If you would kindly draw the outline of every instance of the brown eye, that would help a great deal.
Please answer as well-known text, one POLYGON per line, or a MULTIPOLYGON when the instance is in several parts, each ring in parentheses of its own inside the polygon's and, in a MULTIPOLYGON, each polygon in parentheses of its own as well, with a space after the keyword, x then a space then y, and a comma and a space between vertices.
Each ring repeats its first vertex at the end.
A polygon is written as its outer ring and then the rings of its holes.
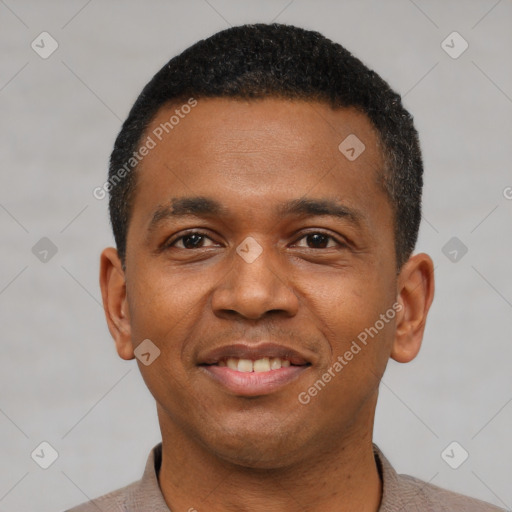
POLYGON ((298 244, 299 246, 304 247, 316 249, 329 248, 331 247, 342 246, 344 245, 329 235, 321 232, 315 232, 313 233, 309 233, 305 235, 300 239, 305 241, 306 245, 302 245, 298 244))
POLYGON ((328 245, 329 237, 325 235, 321 234, 310 234, 312 235, 307 235, 306 239, 308 244, 308 246, 312 246, 315 248, 324 248, 328 245))
POLYGON ((193 232, 181 236, 168 244, 166 248, 171 248, 175 247, 181 249, 196 249, 201 248, 206 246, 205 242, 209 240, 213 246, 213 242, 206 234, 198 232, 193 232))
POLYGON ((197 234, 193 234, 182 237, 183 246, 188 249, 192 248, 196 248, 201 245, 204 240, 204 236, 197 234))

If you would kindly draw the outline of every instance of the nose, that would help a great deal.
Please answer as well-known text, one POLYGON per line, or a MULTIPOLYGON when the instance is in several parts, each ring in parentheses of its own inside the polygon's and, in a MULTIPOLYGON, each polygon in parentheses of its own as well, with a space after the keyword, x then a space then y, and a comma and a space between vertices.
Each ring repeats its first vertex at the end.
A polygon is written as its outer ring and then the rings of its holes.
POLYGON ((227 275, 218 284, 212 295, 212 309, 217 316, 230 317, 234 315, 248 319, 257 320, 269 314, 281 314, 287 317, 294 316, 298 310, 299 301, 289 281, 289 274, 282 259, 271 247, 263 248, 257 259, 244 258, 242 252, 233 255, 234 261, 227 275))

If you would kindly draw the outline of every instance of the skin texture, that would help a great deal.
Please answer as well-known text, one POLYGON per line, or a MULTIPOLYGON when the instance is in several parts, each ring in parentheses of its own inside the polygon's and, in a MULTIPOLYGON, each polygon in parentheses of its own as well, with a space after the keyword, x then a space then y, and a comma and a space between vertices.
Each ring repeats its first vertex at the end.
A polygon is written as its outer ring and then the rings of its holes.
MULTIPOLYGON (((395 256, 392 207, 380 183, 383 163, 375 130, 364 115, 352 109, 333 109, 321 103, 272 99, 246 101, 216 98, 198 100, 198 105, 144 158, 138 169, 137 187, 128 234, 125 272, 113 247, 102 252, 100 280, 106 317, 120 357, 133 360, 135 347, 147 338, 160 348, 161 354, 149 367, 138 362, 143 378, 156 401, 163 442, 163 460, 159 480, 165 500, 173 511, 186 511, 193 507, 200 511, 377 511, 381 498, 381 483, 372 452, 372 432, 379 383, 390 357, 402 363, 412 360, 420 349, 426 318, 434 293, 433 263, 425 253, 412 256, 397 273, 395 256), (243 340, 255 344, 266 340, 294 348, 310 361, 310 366, 291 382, 264 396, 248 397, 229 392, 197 364, 208 350, 243 340), (395 304, 401 309, 306 406, 298 401, 299 393, 306 391, 346 352, 360 333, 371 326, 395 304), (217 200, 226 210, 220 214, 168 216, 148 230, 156 209, 172 211, 172 199, 199 196, 217 200), (296 199, 333 200, 354 212, 354 216, 338 217, 318 214, 284 215, 276 210, 282 203, 296 199), (355 161, 349 161, 337 147, 352 132, 367 146, 355 161), (250 235, 263 248, 259 258, 248 264, 235 250, 250 235), (200 231, 205 237, 180 239, 192 230, 200 231)), ((175 104, 159 111, 147 133, 171 117, 175 104)))

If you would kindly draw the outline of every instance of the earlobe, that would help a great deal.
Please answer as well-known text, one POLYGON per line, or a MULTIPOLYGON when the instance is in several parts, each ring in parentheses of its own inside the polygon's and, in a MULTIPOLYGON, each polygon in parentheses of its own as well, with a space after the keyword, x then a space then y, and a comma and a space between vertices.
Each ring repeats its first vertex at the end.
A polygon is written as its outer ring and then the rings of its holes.
POLYGON ((427 317, 434 295, 434 270, 431 258, 427 254, 421 253, 411 257, 403 266, 398 279, 397 301, 401 306, 397 319, 395 337, 390 357, 398 362, 405 363, 415 358, 420 349, 422 341, 427 317))
POLYGON ((115 342, 117 351, 120 357, 127 360, 135 358, 131 341, 131 331, 128 302, 126 288, 125 274, 116 249, 111 247, 106 249, 101 253, 100 264, 100 284, 104 309, 109 330, 115 342))

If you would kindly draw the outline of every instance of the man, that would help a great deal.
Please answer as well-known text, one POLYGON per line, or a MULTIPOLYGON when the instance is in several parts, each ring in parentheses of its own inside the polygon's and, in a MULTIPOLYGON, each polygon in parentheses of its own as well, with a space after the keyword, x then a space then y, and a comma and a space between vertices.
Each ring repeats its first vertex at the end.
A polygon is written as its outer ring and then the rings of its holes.
POLYGON ((342 47, 314 32, 277 24, 233 27, 196 44, 166 64, 142 91, 116 140, 105 190, 110 191, 110 212, 117 248, 105 249, 101 257, 100 281, 106 318, 120 358, 137 359, 144 379, 156 401, 163 441, 151 452, 142 480, 72 510, 76 512, 97 511, 338 511, 349 512, 432 511, 488 511, 500 509, 396 473, 371 439, 379 384, 389 358, 405 363, 417 356, 434 291, 433 262, 427 254, 413 254, 421 216, 422 160, 416 131, 398 96, 383 80, 342 47))

